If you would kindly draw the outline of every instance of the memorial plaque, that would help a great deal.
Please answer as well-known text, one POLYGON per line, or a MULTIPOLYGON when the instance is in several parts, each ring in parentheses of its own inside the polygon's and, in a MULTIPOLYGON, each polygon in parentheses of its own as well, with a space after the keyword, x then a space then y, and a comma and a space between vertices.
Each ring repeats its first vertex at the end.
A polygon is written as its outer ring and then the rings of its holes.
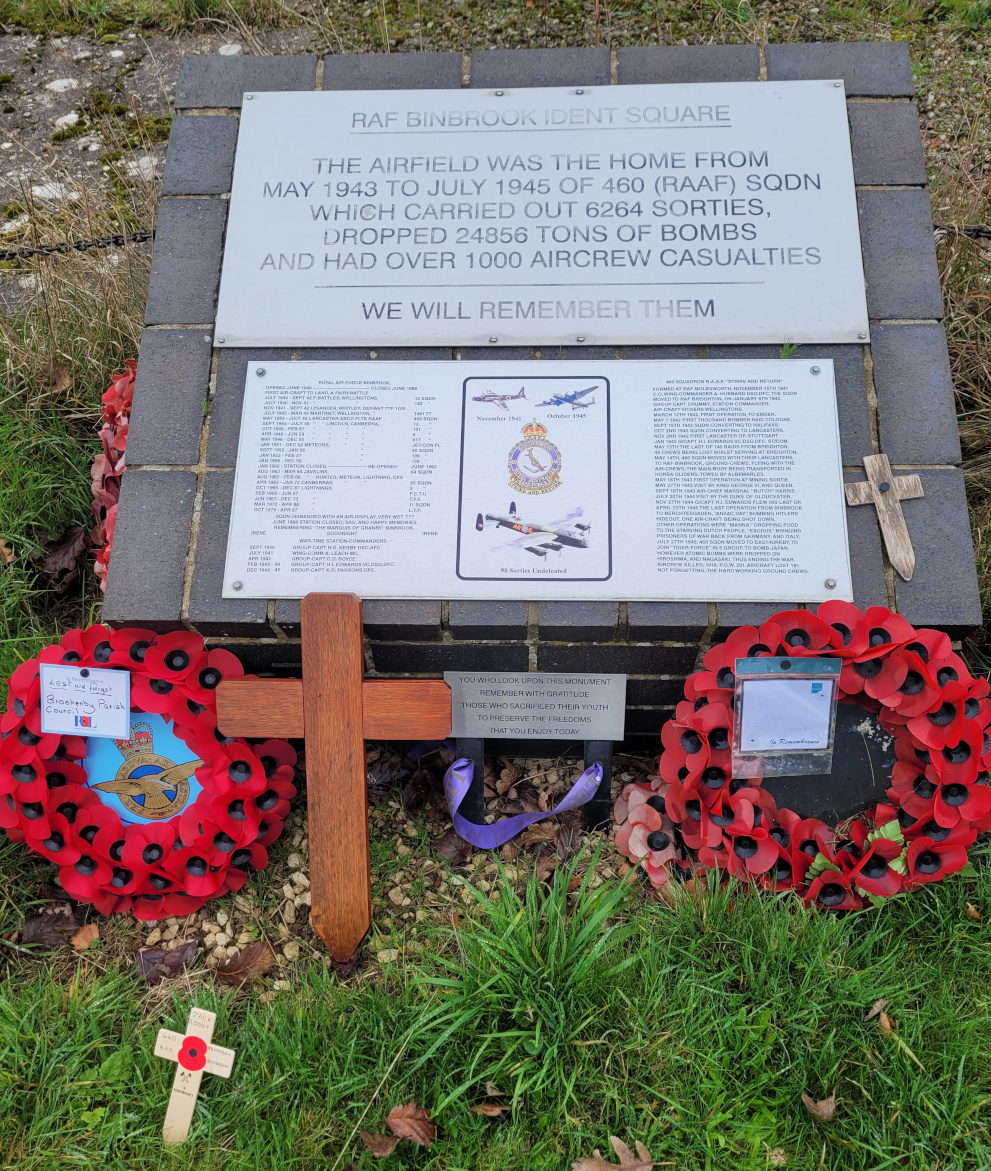
POLYGON ((241 117, 216 326, 217 346, 614 344, 858 342, 869 336, 844 84, 833 80, 501 90, 246 93, 241 117))
POLYGON ((625 721, 626 676, 621 674, 593 674, 445 672, 443 677, 452 690, 452 735, 469 738, 521 737, 572 738, 583 740, 623 740, 625 721))
POLYGON ((725 600, 811 602, 852 596, 832 362, 784 360, 724 361, 655 362, 628 361, 258 362, 248 363, 224 585, 224 597, 300 597, 312 591, 353 592, 364 598, 725 600))

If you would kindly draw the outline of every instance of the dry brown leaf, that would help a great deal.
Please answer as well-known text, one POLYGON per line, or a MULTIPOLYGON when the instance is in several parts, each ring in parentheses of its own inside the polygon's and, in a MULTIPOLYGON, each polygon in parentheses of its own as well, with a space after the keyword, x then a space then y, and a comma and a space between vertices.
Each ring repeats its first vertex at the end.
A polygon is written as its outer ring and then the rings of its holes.
POLYGON ((658 1164, 653 1163, 650 1152, 643 1143, 636 1141, 636 1154, 621 1140, 615 1136, 610 1136, 610 1142, 619 1160, 617 1164, 606 1161, 598 1150, 593 1151, 593 1155, 579 1160, 572 1165, 573 1171, 649 1171, 654 1166, 672 1166, 672 1163, 658 1164))
POLYGON ((93 943, 99 940, 100 936, 99 929, 96 923, 87 923, 78 929, 71 937, 70 943, 74 949, 81 951, 87 950, 93 943))
POLYGON ((25 920, 22 929, 21 942, 28 945, 35 945, 41 948, 51 948, 64 944, 69 937, 74 934, 78 925, 75 921, 71 906, 64 902, 52 902, 39 913, 25 920))
POLYGON ((393 1107, 386 1120, 388 1126, 399 1138, 407 1138, 420 1145, 429 1146, 433 1143, 436 1133, 436 1126, 432 1121, 428 1110, 418 1108, 415 1099, 407 1104, 393 1107))
POLYGON ((372 1134, 367 1132, 361 1132, 362 1141, 366 1149, 379 1158, 389 1157, 393 1152, 401 1138, 397 1135, 372 1134))
POLYGON ((876 1001, 865 1018, 865 1021, 869 1021, 882 1012, 890 1002, 889 999, 882 998, 876 1001))
POLYGON ((16 559, 16 555, 8 543, 4 539, 0 538, 0 560, 5 564, 10 564, 16 559))
POLYGON ((174 978, 181 974, 186 967, 194 962, 197 948, 196 939, 179 943, 172 949, 150 948, 143 948, 139 950, 136 961, 138 974, 144 977, 150 985, 157 984, 164 980, 174 978))
POLYGON ((239 954, 218 965, 215 971, 217 978, 223 983, 238 985, 266 974, 274 964, 275 954, 267 940, 259 940, 244 947, 239 954))
POLYGON ((471 1112, 487 1117, 494 1118, 500 1117, 507 1108, 506 1106, 500 1105, 493 1103, 483 1103, 470 1107, 471 1112))
POLYGON ((41 572, 56 593, 63 593, 77 580, 79 569, 78 562, 85 554, 90 544, 88 530, 79 524, 66 528, 58 538, 45 542, 43 547, 45 551, 41 563, 41 572))
POLYGON ((51 389, 53 393, 61 393, 70 388, 73 384, 73 377, 68 367, 64 364, 56 360, 52 360, 49 370, 49 380, 51 389))
POLYGON ((503 1094, 492 1080, 487 1080, 485 1084, 485 1092, 488 1097, 503 1097, 506 1095, 503 1094))
POLYGON ((560 825, 544 822, 529 826, 520 837, 521 844, 525 846, 542 844, 554 842, 560 825))
POLYGON ((882 1010, 878 1015, 878 1022, 879 1030, 886 1036, 891 1036, 895 1033, 894 1023, 887 1013, 882 1010))
POLYGON ((537 863, 535 869, 538 882, 543 883, 548 882, 556 869, 557 861, 557 857, 552 855, 540 858, 537 863))
POLYGON ((977 922, 983 920, 983 912, 978 909, 974 904, 967 902, 965 911, 966 917, 977 922))
POLYGON ((472 848, 470 844, 460 837, 452 827, 432 841, 431 845, 441 856, 445 858, 454 866, 459 866, 464 864, 470 856, 472 848))
POLYGON ((801 1096, 802 1101, 806 1108, 813 1117, 822 1122, 832 1122, 836 1108, 835 1092, 827 1098, 818 1101, 814 1100, 804 1091, 801 1096))

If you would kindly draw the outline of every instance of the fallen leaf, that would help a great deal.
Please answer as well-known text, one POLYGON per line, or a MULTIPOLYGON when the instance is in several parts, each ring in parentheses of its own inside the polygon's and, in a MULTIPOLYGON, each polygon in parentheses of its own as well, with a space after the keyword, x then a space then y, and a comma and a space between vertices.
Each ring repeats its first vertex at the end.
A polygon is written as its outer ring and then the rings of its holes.
POLYGON ((397 1135, 371 1134, 367 1132, 361 1132, 362 1141, 366 1149, 376 1156, 382 1158, 390 1156, 394 1151, 401 1137, 397 1135))
POLYGON ((85 553, 90 544, 87 529, 79 524, 68 528, 57 538, 44 543, 43 547, 45 551, 41 563, 41 572, 56 593, 64 593, 75 582, 79 572, 79 560, 85 553))
POLYGON ((472 846, 463 839, 452 828, 433 840, 431 844, 434 849, 454 866, 464 865, 471 853, 472 846))
POLYGON ((487 1080, 485 1084, 485 1092, 488 1097, 504 1097, 505 1095, 499 1089, 493 1081, 487 1080))
POLYGON ((878 1025, 881 1032, 886 1036, 890 1036, 894 1034, 895 1030, 893 1022, 886 1012, 882 1010, 878 1015, 878 1025))
POLYGON ((25 920, 22 930, 21 942, 41 948, 53 948, 65 943, 70 936, 74 934, 77 928, 70 904, 63 902, 53 902, 44 908, 40 913, 25 920))
POLYGON ((521 844, 525 846, 549 843, 555 841, 560 825, 544 822, 529 826, 520 837, 521 844))
POLYGON ((331 958, 331 966, 340 980, 345 980, 353 976, 358 969, 361 961, 357 950, 349 960, 344 962, 339 962, 331 958))
POLYGON ((566 861, 574 850, 581 842, 581 829, 569 824, 565 823, 559 826, 555 838, 555 845, 560 861, 566 861))
POLYGON ((0 561, 6 564, 10 564, 17 558, 9 544, 4 539, 0 538, 0 561))
POLYGON ((983 912, 971 903, 967 902, 965 911, 966 917, 977 922, 983 920, 983 912))
POLYGON ((876 1001, 865 1018, 865 1021, 869 1021, 882 1012, 883 1009, 889 1004, 889 1000, 883 998, 876 1001))
POLYGON ((483 1103, 470 1107, 471 1112, 488 1117, 495 1118, 500 1117, 507 1107, 493 1103, 483 1103))
POLYGON ((73 948, 82 951, 86 950, 95 942, 99 940, 100 936, 98 925, 94 923, 88 923, 79 928, 72 936, 70 941, 73 948))
POLYGON ((556 869, 557 861, 556 856, 551 855, 539 859, 536 865, 536 875, 539 883, 546 883, 551 877, 556 869))
POLYGON ((239 954, 218 965, 214 972, 221 983, 241 985, 248 981, 266 974, 274 966, 275 954, 272 948, 266 940, 259 940, 244 947, 239 954))
POLYGON ((54 359, 49 368, 49 381, 52 393, 61 393, 73 385, 73 377, 68 367, 64 364, 54 359))
POLYGON ((404 765, 403 758, 397 754, 393 753, 381 757, 366 767, 366 772, 369 797, 374 800, 378 800, 384 797, 398 781, 403 780, 409 776, 410 769, 404 765))
POLYGON ((137 973, 153 985, 167 979, 176 978, 195 958, 197 945, 195 940, 189 940, 172 949, 150 948, 140 948, 136 959, 137 973))
POLYGON ((674 1164, 654 1164, 649 1151, 643 1143, 636 1141, 636 1154, 621 1140, 615 1136, 610 1136, 610 1142, 619 1160, 618 1164, 607 1162, 598 1150, 594 1150, 592 1156, 583 1158, 572 1164, 573 1171, 645 1171, 650 1171, 651 1166, 670 1165, 674 1164))
POLYGON ((436 1135, 436 1126, 432 1121, 428 1110, 418 1108, 415 1099, 407 1104, 393 1107, 386 1120, 388 1126, 399 1138, 407 1138, 420 1145, 430 1146, 436 1135))
POLYGON ((836 1105, 835 1093, 824 1099, 818 1101, 814 1100, 804 1091, 801 1096, 802 1101, 806 1108, 813 1117, 822 1122, 828 1122, 832 1121, 835 1113, 836 1105))

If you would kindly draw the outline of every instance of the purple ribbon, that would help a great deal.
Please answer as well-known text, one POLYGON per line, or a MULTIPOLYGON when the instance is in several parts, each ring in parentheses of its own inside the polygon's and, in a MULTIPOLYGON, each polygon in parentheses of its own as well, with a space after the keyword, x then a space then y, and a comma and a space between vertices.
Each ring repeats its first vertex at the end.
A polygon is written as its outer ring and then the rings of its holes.
POLYGON ((444 779, 444 788, 456 832, 465 840, 478 848, 491 849, 502 845, 528 826, 545 818, 580 807, 594 796, 602 780, 603 772, 601 763, 595 763, 584 771, 561 802, 554 808, 546 812, 524 813, 490 825, 477 825, 464 818, 458 810, 472 783, 474 768, 473 761, 463 758, 455 761, 448 770, 444 779))

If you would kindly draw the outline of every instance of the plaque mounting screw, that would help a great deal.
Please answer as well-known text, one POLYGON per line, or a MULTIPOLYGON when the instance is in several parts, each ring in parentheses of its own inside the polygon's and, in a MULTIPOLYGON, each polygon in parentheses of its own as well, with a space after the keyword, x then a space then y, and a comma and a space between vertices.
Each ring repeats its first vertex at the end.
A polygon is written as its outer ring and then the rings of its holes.
POLYGON ((496 90, 495 92, 495 96, 504 96, 504 91, 502 90, 496 90))
POLYGON ((832 590, 836 588, 836 581, 831 578, 827 578, 824 583, 826 589, 832 590))
POLYGON ((490 344, 494 344, 498 342, 498 337, 494 336, 492 336, 488 339, 490 344))
POLYGON ((218 344, 224 344, 226 340, 224 336, 218 336, 216 340, 218 344))
POLYGON ((232 590, 239 591, 243 589, 243 582, 239 580, 232 582, 232 590))
POLYGON ((370 359, 376 359, 378 356, 378 350, 370 350, 369 355, 370 359))
POLYGON ((578 95, 582 95, 584 94, 584 90, 580 88, 575 90, 575 94, 578 95))
POLYGON ((817 365, 813 365, 810 369, 811 374, 817 375, 821 372, 821 368, 817 365))
POLYGON ((256 376, 261 377, 265 375, 266 371, 264 367, 260 367, 255 370, 256 376))
POLYGON ((88 668, 82 668, 80 671, 80 676, 83 678, 87 678, 90 673, 88 668))
POLYGON ((864 332, 860 332, 862 333, 858 333, 858 339, 862 340, 866 340, 868 335, 864 332))
POLYGON ((254 94, 249 93, 244 95, 246 101, 247 100, 252 100, 254 96, 254 94))
POLYGON ((878 485, 880 492, 885 493, 890 490, 890 485, 888 481, 883 481, 878 485))
POLYGON ((834 87, 838 88, 841 86, 841 82, 837 81, 833 82, 834 87))
POLYGON ((583 343, 586 339, 585 335, 578 335, 575 340, 579 343, 583 343))

